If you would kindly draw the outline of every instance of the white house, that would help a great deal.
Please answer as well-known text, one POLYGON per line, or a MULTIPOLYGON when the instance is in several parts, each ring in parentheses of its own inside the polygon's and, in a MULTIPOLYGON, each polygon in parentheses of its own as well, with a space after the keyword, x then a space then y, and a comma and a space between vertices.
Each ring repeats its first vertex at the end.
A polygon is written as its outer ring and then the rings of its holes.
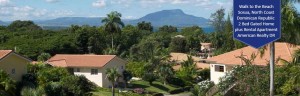
MULTIPOLYGON (((236 57, 239 56, 243 56, 246 58, 250 58, 252 53, 259 54, 259 50, 251 47, 249 46, 229 52, 216 56, 213 57, 208 59, 207 61, 209 61, 210 65, 210 80, 217 84, 219 83, 219 78, 225 76, 225 73, 231 71, 234 66, 238 65, 242 65, 245 63, 239 58, 236 57)), ((300 46, 290 45, 292 44, 286 43, 281 43, 277 42, 276 44, 275 42, 275 60, 279 58, 290 61, 292 59, 292 55, 294 52, 296 50, 300 48, 300 46)), ((260 66, 267 66, 267 64, 269 64, 270 55, 269 46, 268 46, 263 56, 261 58, 259 55, 254 59, 253 64, 260 66)), ((278 62, 275 64, 282 65, 282 62, 278 62)))
MULTIPOLYGON (((47 59, 47 63, 53 66, 61 67, 65 67, 69 69, 74 75, 82 75, 86 77, 88 79, 96 84, 101 87, 110 87, 112 86, 108 79, 106 79, 106 77, 105 70, 108 68, 114 68, 112 67, 118 68, 118 70, 119 74, 123 74, 122 73, 125 69, 125 64, 128 63, 115 55, 99 55, 87 54, 81 55, 63 54, 57 54, 51 58, 48 61, 47 59)), ((119 78, 119 82, 123 82, 123 78, 119 78)))

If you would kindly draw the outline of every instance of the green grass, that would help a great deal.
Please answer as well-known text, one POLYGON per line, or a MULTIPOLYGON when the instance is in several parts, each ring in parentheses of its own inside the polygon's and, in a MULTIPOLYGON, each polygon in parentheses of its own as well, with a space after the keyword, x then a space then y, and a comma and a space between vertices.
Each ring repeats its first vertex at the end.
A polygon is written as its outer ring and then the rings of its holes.
POLYGON ((141 80, 139 81, 133 81, 131 82, 132 86, 132 88, 143 88, 149 91, 160 93, 168 93, 169 90, 172 90, 178 88, 180 87, 171 86, 167 84, 167 85, 162 84, 161 82, 156 82, 158 81, 153 82, 153 84, 151 85, 146 81, 141 80))
POLYGON ((101 87, 97 88, 93 93, 92 91, 93 95, 94 96, 112 96, 112 91, 111 93, 110 89, 106 88, 99 88, 101 87))
MULTIPOLYGON (((91 96, 112 96, 112 94, 111 89, 107 88, 101 88, 99 87, 98 89, 93 92, 90 93, 94 94, 91 96)), ((118 93, 118 89, 115 89, 115 96, 143 96, 143 95, 138 94, 130 92, 124 93, 118 93)))
MULTIPOLYGON (((169 85, 170 84, 165 85, 160 82, 155 81, 151 86, 147 81, 139 80, 141 81, 132 81, 131 83, 132 87, 129 87, 133 89, 136 88, 143 88, 147 90, 148 91, 155 92, 159 93, 168 94, 168 91, 171 90, 178 88, 180 88, 175 86, 169 85)), ((93 95, 94 96, 112 96, 112 94, 111 89, 105 88, 99 88, 93 92, 92 91, 93 95)), ((128 93, 118 94, 118 89, 115 89, 115 95, 118 96, 144 96, 142 95, 137 94, 133 93, 128 92, 130 93, 128 93)))

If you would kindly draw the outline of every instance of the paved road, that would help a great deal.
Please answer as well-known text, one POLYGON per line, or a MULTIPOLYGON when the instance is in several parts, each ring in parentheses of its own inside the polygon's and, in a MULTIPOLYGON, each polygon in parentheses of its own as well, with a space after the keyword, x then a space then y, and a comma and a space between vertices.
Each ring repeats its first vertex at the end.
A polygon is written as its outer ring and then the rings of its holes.
POLYGON ((192 94, 190 93, 182 93, 180 94, 167 95, 163 95, 166 96, 190 96, 192 94))

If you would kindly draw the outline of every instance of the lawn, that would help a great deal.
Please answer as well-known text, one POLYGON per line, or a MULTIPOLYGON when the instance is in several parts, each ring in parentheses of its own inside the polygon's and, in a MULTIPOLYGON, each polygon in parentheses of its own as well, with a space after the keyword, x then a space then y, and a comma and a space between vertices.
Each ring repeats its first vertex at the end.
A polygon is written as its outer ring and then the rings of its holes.
POLYGON ((168 85, 164 85, 160 82, 156 82, 158 81, 153 82, 153 83, 151 86, 148 82, 141 80, 139 81, 133 81, 131 82, 132 86, 132 88, 143 88, 147 90, 152 92, 163 93, 165 94, 168 93, 169 90, 172 90, 178 88, 180 87, 173 86, 166 84, 168 85))
MULTIPOLYGON (((107 88, 101 88, 99 87, 98 89, 90 93, 94 94, 91 96, 112 96, 112 94, 111 89, 107 88)), ((130 92, 124 93, 118 93, 118 89, 116 87, 115 92, 115 96, 144 96, 139 94, 138 94, 130 92)))
MULTIPOLYGON (((129 88, 135 89, 133 88, 142 88, 147 90, 148 91, 154 92, 158 93, 169 94, 168 91, 171 90, 178 88, 180 88, 172 85, 166 84, 168 85, 164 85, 160 82, 156 82, 158 81, 153 82, 153 84, 151 85, 146 81, 141 80, 139 81, 133 81, 129 84, 133 85, 129 88)), ((92 91, 93 95, 94 96, 111 96, 112 94, 110 89, 106 88, 99 88, 93 92, 92 91)), ((144 96, 142 95, 141 95, 133 93, 130 92, 121 94, 121 92, 119 95, 118 90, 119 89, 115 89, 115 95, 118 96, 144 96)))

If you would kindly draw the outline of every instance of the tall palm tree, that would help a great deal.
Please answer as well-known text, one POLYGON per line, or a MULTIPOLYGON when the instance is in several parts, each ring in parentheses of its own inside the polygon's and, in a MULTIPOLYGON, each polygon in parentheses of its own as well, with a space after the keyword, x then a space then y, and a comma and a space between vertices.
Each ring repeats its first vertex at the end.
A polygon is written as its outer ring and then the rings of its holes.
POLYGON ((121 76, 118 72, 117 68, 109 68, 107 69, 106 70, 106 77, 112 84, 112 94, 113 92, 112 96, 115 96, 114 87, 116 86, 114 86, 116 82, 117 82, 119 77, 121 76))
POLYGON ((116 12, 118 11, 112 11, 111 13, 107 14, 107 18, 106 16, 102 21, 102 23, 105 23, 104 28, 104 30, 110 32, 112 37, 111 40, 112 38, 111 45, 112 49, 114 46, 114 41, 113 43, 114 39, 113 35, 116 33, 122 32, 121 31, 120 25, 122 27, 124 27, 124 23, 122 22, 121 17, 122 16, 121 13, 116 12))

